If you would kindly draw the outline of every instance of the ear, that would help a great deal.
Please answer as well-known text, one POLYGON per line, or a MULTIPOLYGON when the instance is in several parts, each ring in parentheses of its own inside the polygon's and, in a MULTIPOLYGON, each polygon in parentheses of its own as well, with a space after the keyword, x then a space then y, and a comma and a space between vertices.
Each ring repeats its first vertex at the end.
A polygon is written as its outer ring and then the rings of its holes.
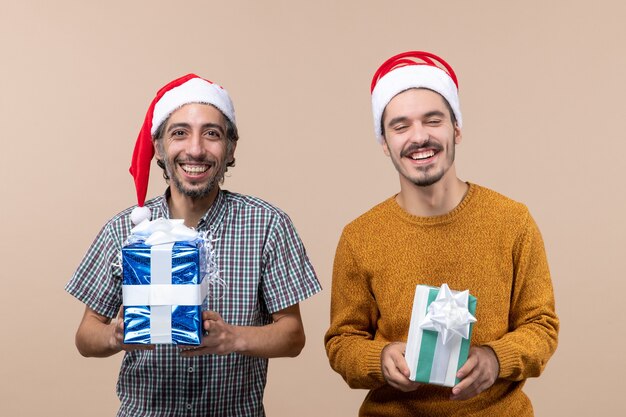
POLYGON ((390 153, 387 142, 385 137, 383 135, 383 140, 382 147, 384 154, 388 157, 390 157, 390 153))
POLYGON ((153 145, 156 158, 157 159, 163 159, 163 155, 160 154, 159 150, 159 146, 157 146, 157 140, 160 140, 158 139, 153 139, 152 142, 153 145))
POLYGON ((455 144, 460 144, 462 140, 462 132, 457 123, 455 123, 454 130, 454 140, 455 144))
POLYGON ((227 162, 231 163, 234 159, 234 156, 237 145, 238 142, 236 140, 232 145, 232 147, 230 155, 228 155, 227 162))

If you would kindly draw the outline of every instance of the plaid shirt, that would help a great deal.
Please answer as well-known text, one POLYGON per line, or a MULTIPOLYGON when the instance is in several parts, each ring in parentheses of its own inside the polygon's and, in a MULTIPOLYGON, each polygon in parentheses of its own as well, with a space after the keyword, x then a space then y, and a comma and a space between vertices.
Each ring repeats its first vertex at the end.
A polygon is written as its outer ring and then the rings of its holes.
MULTIPOLYGON (((227 283, 220 296, 209 298, 208 308, 219 313, 228 324, 246 326, 262 326, 272 322, 271 314, 297 303, 319 292, 321 288, 301 242, 288 215, 260 199, 221 190, 212 206, 203 217, 196 228, 200 231, 210 230, 216 240, 215 247, 220 277, 227 283)), ((262 400, 266 379, 268 360, 234 353, 225 356, 211 355, 188 358, 181 357, 175 345, 157 345, 156 350, 126 352, 123 359, 117 385, 117 393, 121 403, 118 416, 264 416, 262 400)), ((112 218, 101 230, 66 287, 67 291, 99 314, 112 318, 116 316, 122 302, 122 272, 120 262, 120 251, 132 227, 129 208, 112 218)), ((152 218, 169 217, 167 201, 169 190, 164 194, 145 203, 152 213, 152 218)))

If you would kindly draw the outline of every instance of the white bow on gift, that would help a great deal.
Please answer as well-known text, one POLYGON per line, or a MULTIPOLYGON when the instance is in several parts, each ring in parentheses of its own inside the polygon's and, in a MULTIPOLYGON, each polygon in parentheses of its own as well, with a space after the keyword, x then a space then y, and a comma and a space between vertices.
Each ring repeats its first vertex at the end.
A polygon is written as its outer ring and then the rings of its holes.
POLYGON ((184 225, 184 220, 180 219, 171 219, 159 218, 152 221, 148 220, 144 220, 131 230, 131 235, 145 241, 144 243, 150 246, 164 244, 179 241, 192 241, 201 236, 199 232, 184 225))
POLYGON ((457 335, 466 339, 469 339, 470 324, 476 322, 476 318, 468 311, 468 290, 453 293, 449 288, 447 284, 443 283, 435 300, 429 305, 427 313, 419 327, 425 330, 437 331, 441 334, 443 345, 452 340, 457 335))

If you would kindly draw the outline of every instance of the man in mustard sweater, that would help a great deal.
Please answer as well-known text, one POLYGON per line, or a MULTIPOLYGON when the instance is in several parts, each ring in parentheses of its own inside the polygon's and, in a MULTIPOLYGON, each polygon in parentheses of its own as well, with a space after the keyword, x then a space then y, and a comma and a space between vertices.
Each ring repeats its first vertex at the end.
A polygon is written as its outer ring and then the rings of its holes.
POLYGON ((533 416, 532 405, 522 390, 525 378, 539 376, 556 347, 559 322, 555 312, 552 284, 540 232, 525 206, 486 188, 459 180, 455 168, 455 145, 460 143, 462 122, 456 76, 449 64, 433 54, 414 51, 392 57, 379 68, 372 82, 372 103, 377 139, 399 173, 400 192, 370 210, 346 226, 339 241, 334 265, 330 325, 325 338, 326 348, 331 365, 351 387, 370 390, 360 410, 360 416, 533 416), (413 382, 404 355, 411 316, 412 301, 416 284, 440 286, 444 283, 454 290, 468 290, 478 301, 468 361, 457 372, 460 382, 452 388, 413 382))

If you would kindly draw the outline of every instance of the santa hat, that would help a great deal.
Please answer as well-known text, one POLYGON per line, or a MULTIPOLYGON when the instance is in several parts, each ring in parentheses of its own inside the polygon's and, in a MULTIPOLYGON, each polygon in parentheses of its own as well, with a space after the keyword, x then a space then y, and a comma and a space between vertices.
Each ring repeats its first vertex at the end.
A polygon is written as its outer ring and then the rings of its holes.
POLYGON ((200 103, 211 104, 221 111, 231 122, 235 124, 235 114, 232 102, 226 90, 212 82, 201 78, 194 74, 188 74, 169 83, 158 91, 147 112, 135 145, 130 168, 130 172, 134 179, 137 194, 138 206, 134 208, 131 214, 131 221, 136 224, 151 217, 150 210, 144 207, 146 197, 151 161, 154 155, 154 149, 152 141, 152 137, 163 122, 176 110, 186 104, 193 103, 200 103))
POLYGON ((384 110, 390 101, 398 94, 411 88, 426 88, 441 94, 451 107, 459 127, 463 127, 458 94, 458 82, 455 74, 451 66, 441 58, 429 52, 417 51, 409 51, 394 56, 384 62, 376 72, 371 82, 372 105, 374 124, 377 141, 382 144, 384 140, 381 129, 381 121, 384 110))

